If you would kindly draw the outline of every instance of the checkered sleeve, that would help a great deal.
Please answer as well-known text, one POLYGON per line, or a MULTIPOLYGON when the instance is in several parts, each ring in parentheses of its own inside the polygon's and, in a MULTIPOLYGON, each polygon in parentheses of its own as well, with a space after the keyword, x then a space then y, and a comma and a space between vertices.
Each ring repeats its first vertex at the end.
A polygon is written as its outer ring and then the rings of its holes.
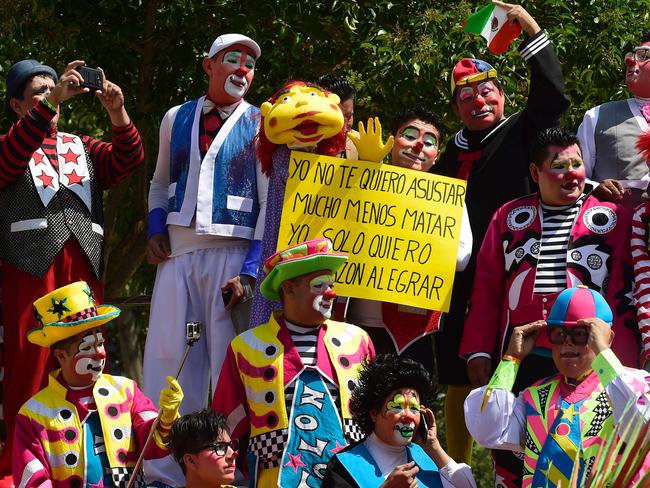
MULTIPOLYGON (((617 424, 624 425, 642 425, 650 420, 650 374, 645 371, 632 368, 625 368, 610 348, 598 354, 594 360, 592 366, 605 388, 605 392, 609 402, 604 401, 606 406, 610 405, 617 424)), ((628 432, 629 435, 635 428, 631 428, 628 432)))
MULTIPOLYGON (((127 488, 133 469, 125 467, 115 467, 113 468, 109 468, 113 485, 116 488, 127 488)), ((143 471, 141 469, 136 475, 132 486, 135 488, 146 488, 147 486, 143 471)))
POLYGON ((366 436, 359 426, 355 423, 353 419, 347 419, 343 418, 343 428, 346 439, 349 443, 359 442, 366 436))
POLYGON ((249 451, 257 457, 259 465, 262 469, 271 469, 279 466, 281 461, 281 457, 288 440, 288 429, 280 429, 258 435, 250 439, 249 446, 249 451))

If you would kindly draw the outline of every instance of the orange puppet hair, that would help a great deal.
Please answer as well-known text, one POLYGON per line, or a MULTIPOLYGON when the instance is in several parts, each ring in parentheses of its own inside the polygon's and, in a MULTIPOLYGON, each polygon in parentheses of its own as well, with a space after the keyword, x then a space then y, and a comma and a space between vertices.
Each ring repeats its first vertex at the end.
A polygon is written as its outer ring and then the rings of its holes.
POLYGON ((644 158, 650 167, 650 130, 640 135, 636 143, 636 147, 644 158))
MULTIPOLYGON (((264 127, 264 119, 262 116, 259 132, 256 138, 256 154, 262 166, 262 170, 266 175, 270 176, 272 172, 272 157, 278 145, 273 143, 266 138, 264 127)), ((318 143, 316 151, 317 154, 329 156, 335 156, 342 152, 345 147, 346 135, 344 126, 341 131, 331 138, 325 139, 318 143)), ((330 92, 312 83, 294 80, 286 83, 266 101, 272 104, 282 95, 287 92, 294 86, 309 86, 317 88, 327 95, 330 92)))

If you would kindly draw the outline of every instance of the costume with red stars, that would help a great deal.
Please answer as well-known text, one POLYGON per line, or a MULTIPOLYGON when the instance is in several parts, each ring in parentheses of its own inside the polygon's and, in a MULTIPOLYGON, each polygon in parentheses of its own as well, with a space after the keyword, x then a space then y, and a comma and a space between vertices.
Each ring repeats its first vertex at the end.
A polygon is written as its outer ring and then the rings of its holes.
MULTIPOLYGON (((54 366, 48 350, 35 347, 24 340, 25 332, 36 326, 32 313, 32 302, 37 298, 62 285, 81 279, 89 282, 97 299, 101 301, 104 292, 100 280, 103 269, 103 192, 134 172, 145 159, 139 133, 132 123, 122 127, 112 126, 112 142, 108 143, 86 136, 78 136, 59 132, 50 125, 57 113, 50 104, 40 101, 13 125, 7 134, 0 139, 0 204, 4 210, 0 219, 0 258, 3 262, 3 269, 4 377, 3 410, 8 429, 8 443, 0 459, 0 474, 6 473, 10 463, 13 420, 20 406, 47 382, 47 372, 54 366)), ((26 60, 16 64, 20 67, 56 75, 52 70, 31 60, 26 60)))

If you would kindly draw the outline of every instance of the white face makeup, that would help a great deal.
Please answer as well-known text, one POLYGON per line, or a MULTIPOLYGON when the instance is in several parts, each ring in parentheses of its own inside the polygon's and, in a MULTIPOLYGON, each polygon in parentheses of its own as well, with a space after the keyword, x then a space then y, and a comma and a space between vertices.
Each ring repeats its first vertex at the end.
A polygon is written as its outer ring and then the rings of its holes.
POLYGON ((334 278, 329 275, 320 275, 313 279, 309 283, 311 292, 316 295, 313 299, 313 306, 314 310, 322 314, 327 319, 331 317, 333 300, 336 298, 336 294, 332 290, 334 286, 334 278))
POLYGON ((78 347, 78 351, 74 356, 74 370, 79 376, 91 375, 92 382, 95 382, 101 374, 105 365, 106 359, 106 353, 104 347, 104 340, 101 331, 94 333, 90 333, 83 337, 78 347))
POLYGON ((238 51, 230 51, 225 53, 222 63, 237 70, 227 76, 224 82, 224 91, 230 96, 236 98, 243 98, 247 91, 249 86, 248 79, 244 76, 240 76, 240 67, 245 67, 248 72, 252 72, 255 67, 255 59, 249 54, 238 51))
POLYGON ((503 118, 505 97, 493 81, 488 81, 472 83, 459 89, 455 97, 455 103, 456 111, 468 129, 473 130, 483 130, 491 127, 503 118))

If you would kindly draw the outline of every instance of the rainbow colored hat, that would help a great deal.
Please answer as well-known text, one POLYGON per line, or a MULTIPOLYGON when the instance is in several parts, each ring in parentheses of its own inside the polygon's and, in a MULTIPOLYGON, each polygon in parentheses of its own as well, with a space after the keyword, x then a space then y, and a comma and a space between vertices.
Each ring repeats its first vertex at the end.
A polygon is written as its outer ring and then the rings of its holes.
POLYGON ((33 304, 33 311, 37 322, 40 326, 27 333, 27 339, 32 343, 44 347, 49 347, 55 343, 73 336, 79 333, 99 326, 117 317, 121 312, 119 308, 109 305, 96 306, 92 292, 88 284, 84 281, 79 281, 57 289, 37 300, 33 304))
POLYGON ((451 94, 454 94, 456 87, 466 85, 473 82, 497 78, 497 71, 488 63, 482 60, 471 58, 463 58, 457 62, 452 71, 451 82, 451 94))
POLYGON ((611 326, 613 319, 612 310, 601 294, 583 285, 576 288, 570 288, 563 291, 559 294, 554 304, 546 321, 549 326, 576 326, 578 320, 595 317, 600 319, 611 326))
POLYGON ((260 286, 260 293, 269 300, 280 300, 279 292, 282 282, 319 270, 330 270, 333 274, 347 261, 348 255, 334 252, 332 242, 325 238, 319 238, 298 244, 285 250, 277 252, 267 259, 264 266, 265 276, 260 286))

